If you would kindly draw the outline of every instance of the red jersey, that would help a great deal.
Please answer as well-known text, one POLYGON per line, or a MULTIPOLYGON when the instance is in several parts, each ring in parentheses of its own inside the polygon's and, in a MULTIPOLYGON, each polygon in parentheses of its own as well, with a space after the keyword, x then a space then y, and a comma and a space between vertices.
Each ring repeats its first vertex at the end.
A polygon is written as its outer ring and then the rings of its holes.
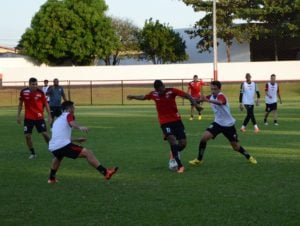
POLYGON ((38 89, 35 91, 31 91, 28 87, 21 90, 19 99, 24 102, 25 108, 25 119, 38 120, 44 119, 44 106, 46 105, 47 101, 46 97, 42 90, 38 89))
POLYGON ((194 81, 192 81, 188 83, 188 88, 190 91, 191 96, 195 98, 199 98, 200 96, 201 87, 206 84, 204 83, 206 82, 204 82, 200 80, 196 82, 194 81))
POLYGON ((157 91, 153 91, 146 95, 145 98, 146 99, 155 101, 158 117, 160 124, 163 124, 176 121, 181 120, 181 118, 177 108, 176 102, 175 100, 176 96, 181 96, 181 97, 185 96, 185 92, 182 91, 174 88, 166 88, 164 93, 160 95, 157 91))

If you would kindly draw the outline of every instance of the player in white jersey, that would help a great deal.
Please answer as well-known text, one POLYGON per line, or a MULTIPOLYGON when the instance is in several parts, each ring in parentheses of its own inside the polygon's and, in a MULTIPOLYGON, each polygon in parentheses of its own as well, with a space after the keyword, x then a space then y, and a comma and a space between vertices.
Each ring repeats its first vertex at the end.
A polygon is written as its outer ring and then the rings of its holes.
POLYGON ((277 82, 276 81, 276 77, 274 73, 273 75, 272 73, 270 82, 266 83, 265 90, 265 99, 266 107, 265 111, 264 124, 267 125, 268 125, 267 119, 269 115, 270 112, 273 112, 273 117, 274 125, 277 126, 278 126, 277 117, 278 117, 277 112, 277 96, 281 105, 282 103, 282 102, 279 90, 279 86, 277 82))
POLYGON ((210 103, 215 116, 214 122, 209 126, 203 134, 200 141, 199 148, 198 157, 195 159, 188 162, 192 165, 199 165, 203 162, 204 150, 205 152, 207 142, 211 139, 214 139, 218 134, 222 133, 229 141, 233 149, 238 152, 245 156, 248 161, 253 164, 257 164, 256 159, 249 154, 239 143, 237 134, 235 126, 235 120, 232 116, 230 112, 229 104, 225 95, 221 91, 221 83, 218 81, 211 81, 211 95, 206 97, 201 97, 201 101, 210 103))
POLYGON ((52 128, 52 137, 49 143, 49 149, 54 156, 51 167, 48 183, 52 184, 58 182, 56 178, 56 173, 58 170, 62 160, 65 157, 75 159, 79 157, 86 158, 89 164, 95 168, 108 180, 118 171, 118 167, 108 169, 103 166, 100 163, 94 155, 93 152, 79 145, 72 143, 73 142, 77 142, 80 144, 86 140, 86 138, 71 139, 72 128, 78 129, 84 132, 88 132, 88 128, 79 125, 75 120, 74 112, 75 110, 74 103, 71 101, 66 101, 62 103, 62 108, 63 112, 55 121, 52 128))
POLYGON ((254 114, 254 104, 259 105, 260 94, 256 83, 252 81, 251 80, 251 75, 248 73, 246 73, 246 81, 241 84, 240 89, 240 93, 239 100, 241 112, 244 108, 247 110, 247 114, 245 118, 241 128, 240 129, 241 132, 246 132, 246 127, 250 119, 254 127, 254 132, 257 133, 260 131, 257 125, 257 123, 254 114), (255 93, 257 96, 257 100, 254 99, 255 93))

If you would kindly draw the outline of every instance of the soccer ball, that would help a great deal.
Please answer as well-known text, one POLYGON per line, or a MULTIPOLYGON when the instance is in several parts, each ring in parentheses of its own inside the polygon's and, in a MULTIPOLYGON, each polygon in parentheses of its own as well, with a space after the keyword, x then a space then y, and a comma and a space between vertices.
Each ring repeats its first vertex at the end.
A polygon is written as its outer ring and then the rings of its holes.
POLYGON ((177 163, 175 159, 170 159, 169 161, 168 168, 172 171, 176 171, 178 167, 177 163))

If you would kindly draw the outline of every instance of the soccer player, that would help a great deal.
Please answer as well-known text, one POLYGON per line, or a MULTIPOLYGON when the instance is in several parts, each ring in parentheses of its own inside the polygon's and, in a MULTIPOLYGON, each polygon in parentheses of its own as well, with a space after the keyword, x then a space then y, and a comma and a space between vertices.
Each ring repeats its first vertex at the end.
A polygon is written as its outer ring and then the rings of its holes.
MULTIPOLYGON (((194 75, 193 77, 193 81, 189 82, 188 84, 188 88, 187 93, 188 93, 198 102, 196 103, 201 105, 201 102, 199 101, 198 100, 203 93, 202 86, 205 85, 205 81, 204 83, 201 78, 199 81, 198 76, 199 75, 194 75)), ((195 106, 193 105, 191 105, 190 118, 190 120, 193 120, 194 118, 194 110, 195 106)), ((198 120, 201 120, 202 118, 201 111, 198 111, 198 120)))
POLYGON ((47 128, 44 119, 44 106, 48 114, 48 121, 50 124, 52 119, 51 116, 49 106, 45 95, 42 90, 38 89, 37 78, 29 78, 29 87, 25 88, 20 91, 19 102, 17 113, 17 123, 21 124, 21 116, 20 116, 24 102, 25 109, 24 122, 24 133, 27 146, 31 154, 30 153, 29 159, 36 159, 37 155, 33 146, 32 137, 32 133, 33 127, 36 127, 37 131, 42 134, 42 135, 47 144, 50 138, 47 132, 47 128))
POLYGON ((43 85, 42 90, 46 96, 48 102, 48 104, 50 99, 49 96, 47 94, 48 89, 49 87, 48 82, 49 82, 46 78, 44 81, 44 87, 43 85))
POLYGON ((215 116, 215 120, 206 130, 203 134, 200 141, 199 148, 198 157, 195 159, 188 162, 192 165, 200 165, 203 161, 204 152, 208 141, 213 138, 214 139, 218 134, 222 133, 229 141, 233 149, 238 152, 245 156, 248 161, 253 164, 257 164, 257 160, 253 157, 239 144, 238 137, 235 126, 235 120, 232 116, 230 112, 229 104, 225 95, 221 91, 221 83, 218 81, 211 81, 211 95, 206 97, 202 96, 201 101, 210 103, 215 116))
MULTIPOLYGON (((59 81, 56 77, 53 81, 53 86, 51 86, 48 88, 47 95, 48 95, 50 99, 49 104, 51 112, 51 115, 53 119, 53 123, 55 119, 60 116, 62 112, 61 105, 61 101, 62 97, 64 102, 65 101, 67 100, 65 95, 63 87, 59 85, 59 81)), ((51 126, 52 128, 52 123, 51 126)))
POLYGON ((260 93, 257 86, 255 82, 251 81, 251 75, 248 73, 245 74, 246 81, 241 84, 240 89, 240 94, 239 98, 240 108, 241 112, 244 108, 247 110, 247 114, 245 118, 241 128, 240 129, 241 132, 246 132, 246 127, 250 119, 254 127, 254 132, 257 133, 260 131, 257 125, 257 123, 254 114, 254 104, 255 102, 257 107, 259 105, 260 93), (254 98, 256 92, 257 97, 257 101, 254 98))
POLYGON ((56 178, 56 174, 64 157, 73 158, 71 159, 82 158, 86 158, 89 164, 96 169, 103 175, 105 179, 109 180, 117 171, 118 167, 110 169, 105 168, 97 159, 93 153, 93 152, 79 145, 72 143, 75 142, 81 143, 87 140, 84 138, 71 138, 72 128, 80 130, 84 132, 88 132, 88 128, 80 125, 76 122, 74 114, 75 110, 74 103, 71 101, 66 101, 62 103, 62 107, 63 113, 57 118, 53 124, 52 131, 52 137, 49 143, 49 149, 54 156, 51 167, 48 183, 53 184, 59 181, 56 178))
POLYGON ((157 111, 158 115, 158 119, 165 137, 168 141, 171 148, 172 154, 178 166, 177 171, 179 173, 184 173, 184 167, 181 162, 179 154, 186 146, 186 136, 183 123, 182 122, 181 117, 178 111, 175 99, 177 95, 190 100, 191 104, 198 108, 196 101, 187 93, 181 90, 174 88, 165 88, 164 83, 160 80, 155 80, 154 85, 155 90, 145 95, 128 95, 126 99, 130 100, 134 99, 139 100, 151 100, 155 101, 157 111))
POLYGON ((264 124, 267 125, 268 125, 267 119, 270 112, 273 112, 273 117, 274 125, 277 126, 279 125, 277 121, 277 96, 281 105, 282 103, 282 102, 279 90, 279 86, 277 82, 276 81, 276 77, 274 73, 273 75, 272 73, 270 82, 266 83, 265 90, 265 100, 266 106, 264 120, 264 124))

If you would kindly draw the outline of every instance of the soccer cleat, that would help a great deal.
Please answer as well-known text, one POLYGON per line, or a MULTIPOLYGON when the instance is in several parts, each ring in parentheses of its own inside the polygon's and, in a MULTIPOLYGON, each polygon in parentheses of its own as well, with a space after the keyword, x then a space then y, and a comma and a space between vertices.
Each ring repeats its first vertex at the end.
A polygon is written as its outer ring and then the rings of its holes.
POLYGON ((185 168, 182 166, 181 167, 177 169, 177 173, 184 173, 185 168))
POLYGON ((116 168, 107 169, 106 175, 104 176, 106 180, 110 180, 113 175, 117 172, 118 168, 119 167, 114 167, 116 168))
POLYGON ((189 161, 190 164, 195 166, 199 165, 203 163, 203 160, 194 159, 194 160, 189 161))
POLYGON ((189 120, 193 120, 195 118, 191 117, 190 116, 189 120))
POLYGON ((246 128, 245 127, 241 127, 240 130, 242 132, 246 132, 246 128))
POLYGON ((255 128, 254 129, 254 133, 259 133, 260 131, 261 130, 257 127, 255 128))
POLYGON ((199 115, 198 118, 198 120, 201 120, 202 119, 202 115, 199 115))
POLYGON ((278 123, 274 123, 275 127, 276 126, 280 125, 278 123))
POLYGON ((51 179, 50 177, 48 180, 48 184, 54 184, 60 182, 55 178, 51 179))
POLYGON ((30 160, 35 160, 37 157, 37 155, 35 154, 31 154, 29 157, 30 160))
POLYGON ((251 164, 257 164, 257 160, 253 157, 251 155, 249 159, 248 159, 251 164))
POLYGON ((263 124, 267 126, 268 124, 268 122, 266 122, 263 124))

